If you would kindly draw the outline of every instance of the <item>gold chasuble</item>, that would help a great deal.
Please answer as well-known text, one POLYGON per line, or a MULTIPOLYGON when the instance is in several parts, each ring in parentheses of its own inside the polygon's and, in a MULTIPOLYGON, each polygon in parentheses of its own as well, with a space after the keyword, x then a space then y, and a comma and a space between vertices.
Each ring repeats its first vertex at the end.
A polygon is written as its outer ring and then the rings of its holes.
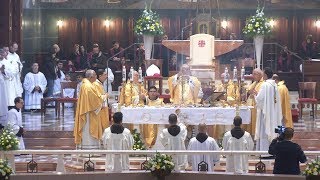
MULTIPOLYGON (((108 126, 109 128, 109 113, 108 104, 105 102, 104 102, 101 110, 98 114, 99 118, 101 122, 101 125, 104 131, 108 126)), ((103 89, 103 84, 97 79, 93 84, 98 92, 101 94, 105 94, 104 87, 103 89)))
MULTIPOLYGON (((247 100, 247 105, 249 106, 253 106, 253 108, 251 110, 251 120, 250 124, 246 125, 243 125, 244 129, 248 132, 253 136, 254 136, 256 127, 257 112, 256 103, 254 98, 255 97, 250 95, 247 100)), ((263 78, 258 82, 256 81, 251 84, 248 89, 248 91, 252 90, 253 89, 258 93, 261 88, 261 84, 262 85, 264 81, 263 78)))
POLYGON ((132 105, 143 104, 143 102, 139 97, 140 94, 146 94, 146 90, 144 89, 143 84, 134 83, 128 82, 129 83, 126 83, 124 90, 123 88, 121 89, 119 102, 120 104, 124 104, 126 106, 132 105))
POLYGON ((99 111, 105 98, 105 95, 101 95, 101 94, 97 92, 96 88, 94 86, 88 79, 84 78, 82 81, 82 85, 81 86, 77 104, 75 120, 74 129, 75 144, 81 144, 82 138, 82 132, 87 120, 86 118, 87 114, 88 114, 90 121, 89 128, 89 132, 92 137, 98 140, 100 140, 102 136, 103 130, 99 117, 96 113, 96 111, 99 111))
MULTIPOLYGON (((145 125, 140 126, 142 136, 144 137, 145 143, 147 146, 147 147, 151 148, 155 143, 157 138, 158 129, 158 125, 156 124, 143 124, 145 125)), ((149 106, 164 106, 163 99, 158 98, 155 100, 150 100, 147 96, 146 99, 146 105, 149 106)))
POLYGON ((202 99, 198 97, 201 86, 201 82, 195 77, 191 76, 188 77, 191 79, 187 80, 178 80, 178 75, 171 76, 173 77, 168 78, 168 85, 170 93, 170 101, 174 104, 179 104, 177 105, 186 104, 195 104, 200 102, 202 99))
POLYGON ((283 122, 285 127, 289 127, 293 128, 293 124, 291 110, 290 99, 289 92, 285 84, 284 85, 284 81, 279 81, 277 85, 278 85, 278 90, 280 95, 282 111, 282 114, 284 118, 284 122, 283 122))

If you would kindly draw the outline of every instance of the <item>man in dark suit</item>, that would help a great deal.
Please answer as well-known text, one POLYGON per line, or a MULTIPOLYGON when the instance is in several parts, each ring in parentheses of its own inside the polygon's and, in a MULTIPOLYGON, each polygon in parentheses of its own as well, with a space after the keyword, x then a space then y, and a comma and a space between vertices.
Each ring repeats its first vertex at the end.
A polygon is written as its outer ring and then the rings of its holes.
POLYGON ((275 157, 275 162, 273 172, 273 174, 286 174, 299 175, 300 171, 299 162, 303 163, 307 161, 306 157, 303 151, 299 145, 291 141, 292 137, 293 137, 294 131, 292 128, 285 128, 285 129, 282 135, 281 135, 277 138, 273 140, 269 147, 269 154, 274 155, 275 157))

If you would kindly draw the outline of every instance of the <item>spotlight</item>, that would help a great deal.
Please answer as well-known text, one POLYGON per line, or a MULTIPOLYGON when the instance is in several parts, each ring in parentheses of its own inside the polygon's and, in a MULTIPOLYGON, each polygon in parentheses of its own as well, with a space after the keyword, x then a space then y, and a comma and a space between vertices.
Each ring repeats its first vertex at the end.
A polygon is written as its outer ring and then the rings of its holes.
POLYGON ((226 29, 228 25, 228 21, 224 20, 221 22, 221 27, 224 27, 222 28, 226 29))
POLYGON ((273 27, 276 25, 276 21, 272 19, 269 21, 270 26, 273 27))
POLYGON ((58 20, 57 22, 57 26, 61 27, 65 24, 64 23, 62 20, 58 20))
POLYGON ((316 20, 318 21, 315 21, 315 26, 318 28, 320 28, 320 20, 316 20))
POLYGON ((104 21, 104 25, 107 27, 109 27, 111 22, 109 22, 111 21, 107 19, 104 21))

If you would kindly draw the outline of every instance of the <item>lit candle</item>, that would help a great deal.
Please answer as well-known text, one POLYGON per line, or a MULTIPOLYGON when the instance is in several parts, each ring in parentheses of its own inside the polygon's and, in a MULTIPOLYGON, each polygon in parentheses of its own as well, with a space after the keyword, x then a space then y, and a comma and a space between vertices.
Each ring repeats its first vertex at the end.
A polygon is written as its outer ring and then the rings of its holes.
POLYGON ((131 73, 130 79, 131 83, 133 80, 134 73, 133 75, 134 71, 133 67, 132 66, 130 69, 130 75, 131 73))
POLYGON ((241 72, 241 81, 244 81, 245 71, 244 67, 242 65, 241 72))
POLYGON ((139 81, 141 84, 142 80, 142 70, 140 66, 138 71, 139 75, 139 81))
POLYGON ((233 72, 233 81, 236 82, 237 80, 237 69, 235 65, 233 72))
POLYGON ((125 82, 126 80, 126 70, 125 66, 123 66, 122 71, 122 81, 125 82))
POLYGON ((229 79, 229 76, 228 69, 229 68, 225 67, 224 76, 224 82, 227 83, 229 79))

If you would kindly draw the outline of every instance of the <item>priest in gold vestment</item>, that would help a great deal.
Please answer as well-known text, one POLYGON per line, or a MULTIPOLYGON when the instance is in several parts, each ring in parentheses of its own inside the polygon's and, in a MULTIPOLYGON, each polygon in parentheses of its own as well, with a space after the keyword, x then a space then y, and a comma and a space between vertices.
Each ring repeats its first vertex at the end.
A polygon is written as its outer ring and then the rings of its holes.
POLYGON ((256 127, 257 112, 256 103, 254 99, 254 93, 256 92, 258 93, 261 88, 261 84, 262 85, 264 81, 263 77, 263 73, 261 69, 257 68, 253 70, 253 78, 254 82, 250 85, 247 91, 249 96, 247 100, 247 105, 249 106, 253 106, 253 108, 251 110, 251 120, 250 124, 246 125, 244 125, 244 129, 248 132, 253 136, 254 136, 256 127))
POLYGON ((133 71, 133 75, 132 82, 130 81, 127 82, 121 90, 120 94, 119 103, 122 105, 128 106, 133 105, 143 104, 143 100, 140 98, 142 94, 146 94, 147 93, 145 89, 144 88, 142 83, 139 83, 139 74, 137 71, 133 71))
MULTIPOLYGON (((104 89, 103 83, 104 83, 108 76, 107 71, 103 69, 98 69, 96 73, 97 73, 97 79, 93 84, 98 92, 101 94, 106 94, 105 90, 104 89)), ((102 106, 101 110, 98 115, 101 122, 101 127, 102 125, 103 130, 109 127, 109 111, 107 101, 105 101, 102 106)))
MULTIPOLYGON (((157 137, 158 129, 158 125, 156 124, 145 124, 140 126, 141 130, 141 133, 145 141, 145 144, 150 148, 155 144, 157 137)), ((145 104, 148 106, 164 106, 163 99, 162 99, 158 97, 159 94, 156 87, 155 86, 151 86, 148 91, 148 96, 142 98, 145 99, 145 104)))
POLYGON ((291 113, 290 97, 288 89, 285 84, 284 81, 280 81, 280 79, 278 75, 274 74, 272 78, 276 82, 280 96, 281 102, 282 111, 283 119, 283 123, 285 127, 288 127, 293 128, 292 114, 291 113))
POLYGON ((103 103, 106 99, 106 94, 100 94, 92 83, 96 81, 97 77, 95 72, 92 70, 87 70, 85 74, 86 79, 85 77, 82 81, 82 85, 81 86, 77 104, 75 120, 74 129, 75 144, 76 144, 82 149, 98 149, 100 145, 99 141, 102 137, 103 129, 98 114, 100 111, 103 103))
POLYGON ((190 67, 186 64, 183 64, 179 73, 173 76, 168 79, 168 83, 171 99, 170 97, 170 101, 174 104, 181 105, 195 104, 200 102, 203 95, 203 93, 201 87, 201 83, 196 77, 192 76, 191 75, 190 67))

